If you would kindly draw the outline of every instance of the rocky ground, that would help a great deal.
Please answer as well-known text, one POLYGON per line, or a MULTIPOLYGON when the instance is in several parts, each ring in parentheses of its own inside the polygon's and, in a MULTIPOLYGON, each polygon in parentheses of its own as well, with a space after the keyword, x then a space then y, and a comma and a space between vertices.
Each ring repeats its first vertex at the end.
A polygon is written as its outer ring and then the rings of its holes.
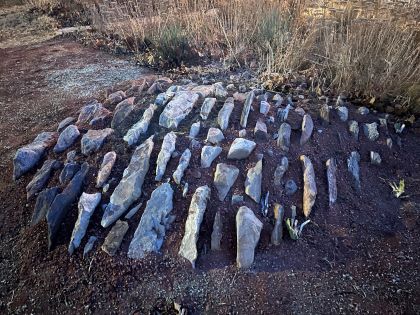
POLYGON ((285 85, 279 96, 259 90, 253 80, 239 73, 176 75, 168 72, 158 76, 133 66, 128 62, 82 46, 68 39, 55 39, 37 44, 2 49, 0 103, 0 152, 2 156, 0 190, 1 283, 0 308, 3 313, 94 313, 177 314, 177 304, 192 314, 303 313, 420 313, 418 263, 419 255, 419 129, 414 126, 396 134, 394 117, 371 111, 365 113, 350 102, 337 100, 337 95, 328 95, 329 122, 325 122, 326 99, 311 92, 302 78, 285 85), (18 149, 28 145, 43 131, 56 132, 59 123, 67 117, 75 117, 70 128, 62 127, 57 145, 57 134, 52 134, 36 165, 14 182, 13 177, 13 159, 18 149), (274 209, 277 202, 285 208, 284 218, 291 218, 291 206, 296 205, 299 224, 305 221, 304 211, 310 220, 297 241, 293 240, 283 223, 282 240, 274 246, 272 236, 275 225, 274 209), (48 216, 49 226, 42 215, 38 224, 31 225, 36 201, 44 187, 57 187, 61 197, 75 194, 67 203, 56 196, 48 216), (59 179, 69 153, 75 149, 74 165, 89 164, 72 179, 72 189, 59 179), (113 151, 116 158, 105 189, 96 187, 97 175, 106 153, 113 151), (331 206, 326 161, 332 158, 336 161, 337 200, 331 206), (202 168, 202 146, 220 147, 221 152, 207 168, 202 168), (313 206, 305 194, 310 192, 311 171, 299 159, 304 154, 312 163, 317 195, 313 206), (246 138, 253 149, 240 159, 231 145, 246 138), (137 138, 126 132, 139 120, 147 121, 150 117, 148 129, 137 138), (187 148, 192 153, 181 181, 172 178, 182 156, 188 161, 187 148), (388 184, 405 179, 405 198, 396 198, 388 184), (206 120, 201 109, 206 93, 217 99, 206 120), (98 147, 91 146, 98 135, 91 130, 113 130, 98 147), (361 160, 349 171, 348 160, 353 152, 358 152, 361 160), (59 161, 42 174, 37 172, 48 158, 59 161), (122 204, 124 208, 116 226, 109 218, 122 204), (349 121, 357 121, 360 129, 357 139, 349 128, 349 121), (79 196, 83 192, 81 203, 85 212, 81 221, 77 221, 79 196), (98 238, 89 253, 82 253, 91 236, 98 238), (228 177, 219 176, 225 163, 231 166, 232 172, 228 177), (76 225, 76 239, 87 229, 78 248, 71 233, 76 225), (254 199, 264 199, 269 191, 267 212, 254 199), (371 151, 380 153, 380 165, 372 164, 371 151), (173 116, 182 107, 187 116, 178 122, 173 116), (191 134, 191 125, 198 122, 202 125, 198 134, 191 134), (130 219, 124 216, 137 204, 142 204, 130 219), (84 230, 82 221, 86 222, 90 208, 96 209, 84 230), (218 233, 213 233, 217 215, 222 223, 218 233), (133 182, 122 175, 129 164, 133 182), (365 124, 377 122, 377 137, 374 126, 365 133, 365 124), (257 244, 255 250, 243 250, 246 243, 257 244), (27 201, 27 186, 37 193, 27 201), (360 190, 354 176, 358 169, 360 165, 360 190), (220 249, 216 251, 217 235, 221 236, 220 249), (157 167, 164 176, 156 182, 157 167), (176 102, 182 93, 187 93, 187 99, 176 102), (224 192, 229 178, 233 187, 224 192), (231 108, 229 123, 223 122, 231 108), (192 233, 184 237, 186 225, 192 233), (270 108, 265 113, 265 96, 270 108), (295 182, 297 190, 293 192, 291 180, 295 182), (233 195, 240 200, 232 205, 233 195), (93 99, 99 101, 84 108, 93 99), (237 232, 243 236, 237 244, 237 232), (61 221, 59 214, 67 210, 61 221), (241 255, 237 264, 238 246, 241 255), (287 104, 291 105, 286 119, 287 104))

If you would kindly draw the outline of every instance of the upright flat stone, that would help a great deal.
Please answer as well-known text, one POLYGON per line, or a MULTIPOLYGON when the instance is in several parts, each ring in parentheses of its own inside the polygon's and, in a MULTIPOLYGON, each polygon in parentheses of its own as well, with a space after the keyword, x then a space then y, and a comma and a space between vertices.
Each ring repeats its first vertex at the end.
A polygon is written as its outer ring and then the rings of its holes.
POLYGON ((371 123, 368 123, 364 124, 364 131, 365 135, 370 141, 374 141, 378 139, 379 137, 379 133, 377 128, 378 124, 375 122, 371 123))
POLYGON ((135 97, 129 97, 131 98, 126 99, 119 103, 118 104, 115 109, 114 112, 113 118, 111 122, 111 128, 115 130, 120 133, 122 133, 123 129, 123 123, 129 116, 133 111, 135 107, 134 108, 134 103, 135 97))
POLYGON ((64 129, 61 133, 54 148, 54 152, 56 153, 60 153, 64 151, 72 145, 78 137, 79 137, 80 133, 76 125, 70 125, 64 129))
POLYGON ((96 182, 96 187, 99 188, 103 187, 106 182, 108 179, 116 160, 117 155, 116 152, 112 151, 105 154, 99 170, 96 182))
POLYGON ((247 94, 247 98, 246 98, 241 116, 240 122, 240 126, 243 128, 245 128, 247 127, 247 123, 250 110, 255 97, 255 95, 253 91, 252 91, 247 94))
POLYGON ((59 180, 60 184, 67 184, 74 176, 80 169, 80 165, 78 163, 74 163, 70 162, 71 163, 66 163, 59 176, 59 180))
POLYGON ((304 183, 303 202, 303 210, 305 217, 309 217, 311 211, 316 199, 317 193, 317 189, 315 179, 315 175, 313 166, 309 158, 304 155, 301 155, 300 158, 303 164, 303 179, 304 183))
POLYGON ((217 211, 215 215, 211 237, 211 249, 212 251, 221 249, 220 242, 221 244, 222 234, 222 230, 223 224, 220 212, 221 211, 217 211))
POLYGON ((203 120, 207 120, 209 115, 213 108, 216 103, 216 98, 206 98, 203 103, 201 108, 200 115, 203 120))
POLYGON ((280 148, 282 151, 287 152, 289 151, 290 144, 291 128, 289 124, 287 123, 282 123, 279 129, 278 135, 277 144, 280 148))
POLYGON ((59 191, 59 187, 54 187, 52 188, 48 188, 44 190, 38 195, 31 220, 31 225, 33 226, 37 224, 45 218, 48 211, 51 205, 59 191))
POLYGON ((326 163, 327 169, 328 191, 329 189, 329 202, 330 208, 337 200, 337 189, 336 174, 337 166, 336 161, 334 158, 330 158, 326 163))
POLYGON ((193 123, 191 126, 189 134, 189 137, 193 139, 197 137, 200 131, 201 126, 201 122, 198 121, 198 122, 193 123))
POLYGON ((256 123, 256 125, 254 129, 254 137, 259 140, 264 141, 268 139, 267 128, 266 124, 265 123, 262 119, 258 119, 256 123))
POLYGON ((83 184, 88 172, 89 168, 89 164, 85 162, 82 165, 80 170, 73 178, 67 186, 63 191, 63 192, 57 195, 52 203, 50 208, 47 213, 48 231, 48 241, 49 239, 48 249, 51 250, 55 242, 58 232, 63 221, 72 205, 77 199, 81 193, 83 188, 83 184))
POLYGON ((106 138, 111 135, 114 131, 113 129, 109 128, 104 128, 106 129, 98 130, 88 130, 88 132, 84 135, 83 136, 81 142, 81 150, 84 155, 89 155, 100 150, 100 149, 103 145, 106 138))
POLYGON ((274 179, 273 181, 275 186, 280 186, 284 175, 288 168, 288 161, 287 157, 283 156, 281 160, 279 165, 277 166, 275 171, 274 174, 274 179))
POLYGON ((151 252, 158 252, 162 246, 167 228, 171 221, 171 217, 169 215, 173 208, 173 191, 169 183, 164 183, 153 191, 144 211, 139 224, 136 230, 133 238, 129 246, 128 257, 134 259, 141 259, 151 252))
POLYGON ((219 112, 218 115, 217 121, 219 126, 221 130, 225 130, 228 128, 229 124, 230 117, 234 108, 234 100, 232 97, 228 97, 230 98, 227 98, 223 106, 219 112))
POLYGON ((148 129, 151 120, 154 114, 154 113, 158 107, 156 104, 151 104, 145 111, 141 119, 129 129, 123 139, 130 145, 133 145, 137 143, 141 135, 146 133, 148 129))
POLYGON ((177 92, 173 99, 169 102, 161 114, 159 120, 159 125, 166 128, 177 128, 179 124, 191 111, 199 99, 199 95, 195 93, 187 91, 177 92))
POLYGON ((191 203, 189 208, 187 220, 185 226, 185 232, 178 254, 190 261, 194 269, 195 267, 195 263, 198 256, 197 247, 196 245, 201 225, 207 205, 207 202, 210 197, 211 189, 206 185, 197 188, 192 198, 191 203))
POLYGON ((175 146, 177 137, 174 132, 169 132, 171 133, 166 134, 163 140, 162 146, 157 159, 157 163, 155 181, 161 181, 162 178, 165 172, 167 164, 169 161, 173 152, 175 151, 175 146))
POLYGON ((221 130, 220 129, 211 127, 212 128, 209 128, 206 140, 209 143, 217 145, 218 144, 223 140, 225 139, 225 138, 221 130))
POLYGON ((179 185, 181 182, 181 180, 184 175, 184 173, 188 166, 190 162, 191 156, 191 151, 187 148, 183 153, 180 158, 178 166, 173 175, 173 180, 174 178, 175 183, 179 185))
POLYGON ((16 180, 22 176, 25 173, 32 169, 39 161, 44 154, 45 150, 50 147, 56 142, 57 138, 57 133, 53 132, 42 132, 35 138, 33 142, 18 149, 14 157, 13 162, 14 168, 13 179, 16 180))
POLYGON ((354 152, 351 152, 350 156, 347 161, 348 169, 348 170, 352 175, 354 181, 353 184, 354 189, 358 192, 362 191, 361 190, 360 173, 359 161, 360 163, 360 155, 358 152, 352 151, 354 152))
POLYGON ((214 146, 203 146, 201 153, 201 166, 202 168, 206 168, 210 167, 213 161, 219 156, 222 151, 222 148, 218 146, 212 147, 214 146))
POLYGON ((44 188, 47 184, 51 176, 51 173, 55 170, 59 169, 62 165, 60 161, 54 160, 46 160, 41 168, 37 172, 34 177, 31 181, 26 187, 27 194, 27 198, 28 200, 34 196, 39 192, 44 189, 44 188))
POLYGON ((124 221, 118 220, 112 228, 105 239, 101 249, 109 255, 114 256, 120 247, 124 237, 127 232, 129 228, 128 222, 124 221))
POLYGON ((349 123, 349 130, 353 138, 353 139, 357 141, 359 137, 359 125, 357 121, 351 120, 349 123))
POLYGON ((238 159, 236 160, 245 159, 249 157, 249 156, 255 148, 256 147, 256 143, 252 141, 242 138, 236 138, 233 142, 229 150, 228 155, 228 159, 238 159))
POLYGON ((101 193, 96 193, 92 194, 82 193, 82 194, 79 200, 78 207, 79 212, 78 213, 78 218, 75 224, 72 234, 68 250, 69 254, 73 254, 74 250, 78 248, 85 234, 91 217, 94 211, 99 204, 101 199, 101 193))
POLYGON ((253 168, 251 168, 248 170, 246 179, 245 184, 245 193, 252 199, 257 203, 259 203, 261 198, 261 194, 262 174, 262 159, 260 159, 253 168))
POLYGON ((348 108, 344 106, 341 106, 337 108, 337 112, 339 116, 340 120, 344 122, 348 120, 348 108))
POLYGON ((95 236, 90 236, 84 248, 83 253, 83 257, 84 257, 92 250, 97 239, 97 237, 95 236))
POLYGON ((276 203, 274 206, 274 214, 275 224, 272 231, 271 238, 271 243, 276 246, 279 245, 282 239, 283 233, 283 223, 284 211, 284 207, 279 204, 276 203))
POLYGON ((248 268, 252 266, 254 260, 255 250, 259 240, 261 231, 263 226, 262 222, 256 217, 252 210, 245 206, 241 206, 236 216, 237 247, 237 264, 238 268, 248 268))
POLYGON ((235 166, 222 163, 218 163, 216 167, 214 178, 214 185, 218 192, 218 197, 220 201, 224 201, 224 200, 233 184, 234 184, 239 174, 239 169, 235 166))
POLYGON ((118 219, 131 205, 131 204, 141 196, 143 181, 149 169, 149 161, 154 145, 152 136, 146 140, 143 144, 137 147, 132 156, 129 164, 123 173, 123 177, 111 196, 110 201, 105 210, 101 221, 101 225, 106 228, 118 219))
POLYGON ((302 127, 302 131, 300 141, 300 145, 303 145, 307 143, 311 136, 313 131, 314 126, 313 121, 310 115, 309 114, 305 114, 303 118, 302 127))

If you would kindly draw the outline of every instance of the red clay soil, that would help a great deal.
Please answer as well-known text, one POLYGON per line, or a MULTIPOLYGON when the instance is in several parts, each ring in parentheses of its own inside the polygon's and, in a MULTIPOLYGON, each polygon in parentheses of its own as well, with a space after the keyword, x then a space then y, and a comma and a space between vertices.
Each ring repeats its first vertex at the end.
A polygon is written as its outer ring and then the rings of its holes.
MULTIPOLYGON (((40 45, 0 50, 1 101, 0 142, 1 169, 0 192, 0 313, 21 313, 176 314, 172 303, 180 303, 192 314, 289 314, 346 313, 415 314, 420 312, 419 244, 420 189, 420 139, 418 129, 411 128, 403 132, 401 148, 395 144, 391 150, 386 145, 386 131, 380 128, 380 138, 375 142, 368 141, 361 130, 360 141, 355 141, 349 136, 347 124, 332 113, 332 123, 324 128, 318 118, 318 101, 314 99, 300 105, 314 116, 315 130, 310 142, 303 147, 299 145, 300 132, 292 132, 289 168, 284 178, 295 180, 299 188, 293 196, 287 196, 272 185, 274 170, 282 155, 275 144, 275 140, 257 141, 257 147, 249 159, 241 161, 228 161, 240 169, 239 177, 224 202, 219 201, 212 183, 216 164, 225 161, 230 144, 238 135, 242 103, 236 102, 229 129, 225 133, 222 153, 206 171, 200 168, 200 150, 194 150, 185 178, 190 187, 187 197, 182 199, 182 188, 173 184, 175 220, 167 234, 160 254, 152 254, 142 261, 127 258, 128 247, 145 207, 145 203, 129 222, 130 227, 116 256, 110 257, 99 248, 110 229, 99 226, 103 210, 98 208, 92 218, 81 247, 70 257, 67 250, 71 232, 77 217, 77 204, 73 206, 61 229, 57 246, 52 252, 47 252, 47 226, 45 221, 32 228, 29 224, 35 201, 26 202, 25 188, 36 170, 12 182, 12 157, 17 148, 33 140, 38 133, 45 130, 55 130, 58 122, 69 115, 75 115, 89 98, 64 92, 59 99, 54 100, 54 90, 45 95, 45 67, 54 70, 64 69, 69 58, 82 65, 93 61, 113 58, 100 52, 82 47, 67 40, 54 40, 40 45), (286 206, 286 217, 290 217, 290 205, 296 205, 302 223, 302 168, 298 156, 306 154, 314 164, 319 195, 311 215, 312 222, 305 227, 302 238, 295 242, 285 233, 282 242, 277 248, 269 244, 273 221, 271 208, 268 218, 262 216, 257 205, 246 196, 243 205, 250 207, 264 224, 252 269, 243 272, 235 267, 236 249, 235 216, 239 206, 229 204, 233 192, 242 194, 247 169, 255 164, 258 153, 264 153, 263 176, 263 192, 270 190, 270 203, 278 202, 286 206), (198 244, 199 257, 194 270, 178 253, 191 197, 197 187, 206 184, 212 188, 212 195, 201 226, 198 244), (338 160, 338 203, 329 208, 325 163, 331 156, 338 160), (359 195, 353 190, 346 160, 353 149, 361 154, 361 177, 362 191, 359 195), (221 211, 223 219, 222 251, 210 251, 210 236, 216 211, 221 211), (396 199, 386 181, 398 181, 402 177, 406 182, 407 199, 396 199), (86 258, 82 257, 83 248, 89 235, 97 236, 98 240, 93 250, 86 258), (370 165, 369 151, 379 152, 383 161, 380 166, 370 165), (44 55, 53 55, 54 63, 46 63, 44 55)), ((119 155, 111 176, 119 180, 133 152, 122 140, 120 135, 114 134, 100 151, 87 158, 78 155, 78 161, 88 161, 91 168, 84 192, 95 192, 94 179, 104 153, 112 149, 119 155)), ((154 116, 148 135, 157 133, 149 172, 144 183, 145 202, 158 184, 154 180, 156 161, 164 133, 158 126, 158 115, 154 116)), ((217 113, 224 103, 219 101, 199 134, 199 139, 204 140, 209 127, 214 126, 217 113)), ((154 97, 145 96, 137 99, 138 110, 133 113, 130 121, 136 121, 154 97)), ((377 121, 376 113, 361 117, 352 106, 349 117, 363 123, 377 121)), ((253 128, 261 114, 256 110, 250 113, 246 138, 253 139, 253 128)), ((179 131, 187 133, 191 123, 199 118, 196 110, 180 125, 179 131)), ((178 134, 177 149, 181 154, 190 144, 185 134, 178 134)), ((165 175, 169 178, 178 164, 178 158, 170 160, 165 175)), ((279 130, 278 120, 267 127, 270 135, 279 130)), ((103 197, 103 203, 107 203, 117 181, 103 197)), ((64 161, 65 153, 56 155, 49 151, 47 155, 64 161)), ((51 187, 58 184, 57 172, 49 183, 51 187)), ((80 152, 80 141, 70 148, 80 152)), ((389 124, 389 134, 395 138, 395 133, 389 124)), ((97 93, 100 101, 104 94, 97 93)))

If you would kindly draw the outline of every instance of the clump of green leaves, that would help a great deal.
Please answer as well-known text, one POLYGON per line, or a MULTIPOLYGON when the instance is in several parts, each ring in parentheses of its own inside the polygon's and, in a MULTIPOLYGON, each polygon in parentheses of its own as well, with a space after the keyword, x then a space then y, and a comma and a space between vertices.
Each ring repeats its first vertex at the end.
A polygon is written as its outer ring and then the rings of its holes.
POLYGON ((401 179, 399 183, 399 185, 396 185, 398 184, 394 182, 390 182, 389 184, 392 189, 393 193, 396 198, 404 198, 408 196, 404 196, 405 190, 405 183, 404 179, 401 179))
POLYGON ((306 221, 299 225, 298 222, 296 218, 296 206, 291 206, 292 212, 292 217, 286 219, 286 225, 289 232, 289 234, 292 240, 298 240, 302 233, 303 229, 307 224, 311 222, 310 220, 306 220, 306 221))

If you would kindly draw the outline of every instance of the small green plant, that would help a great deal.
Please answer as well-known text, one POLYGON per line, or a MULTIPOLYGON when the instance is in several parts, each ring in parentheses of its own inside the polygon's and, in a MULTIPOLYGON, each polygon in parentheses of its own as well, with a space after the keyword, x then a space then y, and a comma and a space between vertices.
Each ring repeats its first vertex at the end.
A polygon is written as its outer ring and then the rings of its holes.
POLYGON ((392 189, 393 193, 396 198, 404 198, 408 196, 403 196, 403 195, 405 192, 405 183, 404 179, 401 179, 399 183, 399 185, 396 185, 398 184, 394 182, 390 182, 389 184, 392 189))
POLYGON ((311 222, 311 220, 307 220, 301 224, 299 226, 298 221, 296 218, 296 206, 291 206, 292 212, 292 217, 286 219, 286 225, 289 232, 289 234, 292 240, 298 240, 302 233, 303 229, 307 224, 311 222))

